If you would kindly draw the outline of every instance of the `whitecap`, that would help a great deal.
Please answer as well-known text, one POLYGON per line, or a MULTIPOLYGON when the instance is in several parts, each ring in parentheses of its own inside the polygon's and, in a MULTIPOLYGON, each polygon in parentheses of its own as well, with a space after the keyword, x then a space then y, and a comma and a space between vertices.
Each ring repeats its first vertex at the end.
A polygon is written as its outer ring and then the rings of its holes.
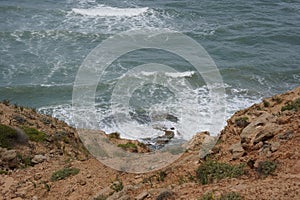
POLYGON ((180 78, 187 77, 191 77, 196 73, 193 71, 188 71, 184 72, 169 72, 165 73, 165 75, 173 78, 180 78))
POLYGON ((101 5, 103 6, 101 6, 94 8, 85 9, 73 8, 72 11, 77 14, 88 16, 97 17, 95 16, 112 17, 131 17, 139 15, 145 13, 148 9, 148 7, 136 8, 122 8, 112 7, 101 5))

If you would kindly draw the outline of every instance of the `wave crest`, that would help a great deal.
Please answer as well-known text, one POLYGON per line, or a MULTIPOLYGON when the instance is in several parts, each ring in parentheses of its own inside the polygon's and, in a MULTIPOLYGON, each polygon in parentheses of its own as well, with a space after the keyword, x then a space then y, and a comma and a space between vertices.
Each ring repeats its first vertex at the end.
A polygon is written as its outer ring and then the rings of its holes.
POLYGON ((149 7, 135 8, 120 8, 105 6, 103 5, 96 8, 83 9, 73 8, 72 11, 77 14, 95 17, 97 16, 112 17, 131 17, 139 15, 144 13, 147 12, 148 8, 149 7))

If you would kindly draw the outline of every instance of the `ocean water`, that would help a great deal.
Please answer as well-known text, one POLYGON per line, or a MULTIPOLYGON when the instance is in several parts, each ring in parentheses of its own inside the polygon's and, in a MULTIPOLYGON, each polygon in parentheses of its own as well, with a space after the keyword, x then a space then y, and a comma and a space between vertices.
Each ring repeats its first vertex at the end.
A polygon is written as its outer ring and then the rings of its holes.
MULTIPOLYGON (((78 69, 85 58, 95 47, 108 38, 124 31, 150 29, 163 29, 180 32, 192 38, 204 47, 216 64, 223 78, 226 94, 226 118, 236 111, 259 101, 263 98, 292 89, 300 84, 300 2, 295 0, 255 0, 251 1, 217 0, 188 0, 184 1, 172 0, 128 0, 124 1, 114 0, 49 0, 45 1, 35 0, 0 0, 0 99, 8 99, 13 103, 37 108, 40 112, 48 114, 63 120, 76 127, 72 114, 72 96, 73 86, 78 69)), ((156 50, 141 50, 125 55, 114 61, 105 74, 106 79, 98 83, 95 101, 98 123, 96 128, 103 129, 109 132, 118 131, 130 138, 142 138, 146 126, 150 133, 155 120, 163 123, 163 126, 176 126, 182 114, 189 126, 182 132, 188 132, 188 138, 198 131, 208 130, 211 123, 208 89, 201 78, 196 76, 192 67, 185 61, 169 53, 156 50), (141 87, 129 95, 130 120, 114 120, 123 111, 111 112, 112 92, 125 73, 133 67, 148 63, 156 63, 173 66, 178 72, 166 74, 165 78, 168 83, 176 83, 186 88, 187 81, 193 85, 193 89, 183 91, 181 101, 177 101, 171 90, 150 82, 158 76, 149 72, 133 76, 140 82, 141 87), (196 96, 198 100, 192 101, 196 96)), ((155 129, 149 136, 159 135, 161 130, 155 129)), ((177 127, 180 132, 182 127, 177 127)))

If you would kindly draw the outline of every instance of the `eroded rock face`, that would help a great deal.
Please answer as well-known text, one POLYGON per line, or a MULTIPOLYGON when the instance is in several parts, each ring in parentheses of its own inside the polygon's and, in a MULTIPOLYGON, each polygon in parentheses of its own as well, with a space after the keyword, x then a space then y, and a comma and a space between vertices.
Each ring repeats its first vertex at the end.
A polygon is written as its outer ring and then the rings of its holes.
POLYGON ((279 126, 275 123, 276 121, 275 117, 272 115, 266 112, 264 112, 256 119, 243 129, 240 135, 241 141, 241 146, 245 149, 253 149, 255 145, 259 143, 259 142, 263 142, 268 139, 272 138, 274 135, 274 130, 278 130, 279 126))
POLYGON ((209 132, 205 131, 206 132, 202 132, 198 133, 192 137, 192 138, 189 143, 187 147, 188 150, 200 150, 201 147, 207 137, 211 137, 210 136, 209 132))
POLYGON ((240 158, 245 152, 240 142, 238 142, 230 146, 228 150, 229 150, 229 151, 232 155, 233 160, 240 158))

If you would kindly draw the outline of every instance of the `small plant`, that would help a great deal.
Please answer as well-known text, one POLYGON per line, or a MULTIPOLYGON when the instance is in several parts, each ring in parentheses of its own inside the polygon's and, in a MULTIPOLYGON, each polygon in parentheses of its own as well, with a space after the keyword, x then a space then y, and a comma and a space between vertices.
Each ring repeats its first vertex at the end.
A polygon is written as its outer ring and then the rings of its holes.
POLYGON ((39 142, 44 141, 45 141, 46 137, 46 134, 43 132, 37 130, 37 129, 29 127, 22 127, 22 128, 27 135, 31 141, 39 142))
POLYGON ((179 176, 178 183, 180 185, 184 184, 185 182, 186 184, 186 178, 185 180, 184 176, 179 176))
POLYGON ((12 147, 14 143, 17 139, 18 135, 16 130, 8 126, 1 124, 0 125, 0 147, 7 148, 12 148, 12 147))
POLYGON ((111 188, 112 189, 116 192, 118 192, 122 190, 123 190, 124 186, 123 187, 123 182, 122 181, 117 179, 116 181, 112 183, 111 188))
POLYGON ((196 170, 196 174, 198 181, 204 184, 212 183, 213 181, 222 179, 227 178, 231 178, 238 177, 244 174, 244 165, 242 164, 234 166, 225 163, 221 163, 214 161, 209 160, 205 162, 196 170))
POLYGON ((296 111, 300 110, 300 98, 299 98, 294 101, 289 103, 281 108, 281 111, 289 110, 293 110, 296 111))
POLYGON ((282 99, 280 97, 276 96, 274 97, 272 97, 272 101, 275 101, 277 103, 281 103, 282 101, 282 99))
POLYGON ((110 139, 120 139, 120 133, 116 132, 114 132, 109 134, 108 135, 110 139))
POLYGON ((263 100, 263 103, 264 107, 269 107, 270 105, 270 104, 267 100, 263 100))
POLYGON ((1 170, 0 168, 0 175, 3 174, 8 174, 8 172, 4 170, 1 170))
POLYGON ((158 181, 164 182, 162 181, 164 181, 166 176, 167 176, 167 173, 165 171, 161 171, 158 173, 157 180, 158 181))
POLYGON ((49 192, 51 188, 49 184, 48 184, 44 181, 42 182, 48 192, 49 192))
POLYGON ((275 163, 272 161, 261 161, 263 162, 259 162, 257 170, 257 172, 261 175, 265 177, 273 173, 277 167, 276 163, 275 163))
POLYGON ((125 144, 118 144, 118 147, 120 147, 125 150, 128 151, 135 152, 139 151, 138 150, 137 146, 133 143, 132 142, 128 142, 125 144))
POLYGON ((21 154, 17 153, 17 157, 22 164, 23 162, 23 167, 25 168, 31 166, 33 166, 33 162, 32 164, 31 159, 29 156, 23 157, 21 154))
POLYGON ((189 181, 194 182, 195 181, 195 177, 189 172, 188 173, 188 177, 189 181))
POLYGON ((106 200, 107 198, 108 197, 102 194, 101 195, 93 199, 94 200, 106 200))
POLYGON ((242 200, 242 198, 239 193, 232 192, 224 194, 223 194, 219 197, 215 197, 213 193, 211 192, 209 192, 205 194, 199 199, 202 200, 242 200))
POLYGON ((212 192, 207 192, 209 193, 205 193, 199 200, 215 200, 214 195, 212 192))
POLYGON ((78 174, 80 171, 80 169, 74 168, 64 168, 62 169, 57 171, 53 173, 51 177, 51 181, 55 181, 62 180, 70 176, 78 174))
POLYGON ((242 117, 235 119, 235 124, 239 127, 244 128, 249 124, 248 119, 248 117, 242 117))

